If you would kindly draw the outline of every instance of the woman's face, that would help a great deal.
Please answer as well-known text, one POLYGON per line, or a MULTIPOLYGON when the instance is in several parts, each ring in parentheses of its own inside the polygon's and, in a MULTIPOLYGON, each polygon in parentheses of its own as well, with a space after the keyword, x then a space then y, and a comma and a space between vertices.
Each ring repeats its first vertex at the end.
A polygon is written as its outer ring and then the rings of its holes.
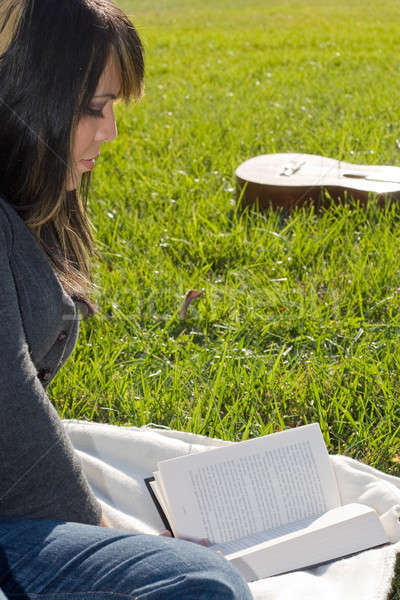
POLYGON ((73 156, 72 173, 68 172, 66 189, 70 191, 78 188, 83 173, 92 169, 95 164, 95 158, 99 155, 101 144, 106 141, 113 141, 117 135, 117 128, 114 115, 113 104, 120 92, 121 82, 119 72, 113 61, 109 60, 89 105, 90 114, 82 116, 78 123, 73 144, 73 156))

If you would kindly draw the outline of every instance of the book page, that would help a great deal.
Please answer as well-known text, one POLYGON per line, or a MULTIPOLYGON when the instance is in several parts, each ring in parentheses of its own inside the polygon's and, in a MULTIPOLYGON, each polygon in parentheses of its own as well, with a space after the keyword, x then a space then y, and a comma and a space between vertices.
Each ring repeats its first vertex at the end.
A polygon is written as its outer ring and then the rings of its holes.
POLYGON ((230 554, 235 553, 268 541, 279 538, 285 535, 293 533, 300 530, 303 530, 315 521, 315 517, 308 517, 308 518, 269 529, 265 531, 257 532, 244 537, 219 544, 215 544, 209 547, 213 550, 221 552, 223 556, 230 554))
POLYGON ((246 441, 227 447, 218 448, 200 453, 160 462, 159 469, 163 492, 168 502, 168 510, 175 536, 207 538, 211 544, 225 542, 301 520, 321 513, 340 505, 340 501, 335 477, 318 423, 246 441))
POLYGON ((338 556, 347 546, 347 541, 340 538, 340 534, 337 533, 337 527, 339 523, 347 522, 349 531, 356 532, 357 537, 360 538, 362 527, 368 524, 368 536, 371 546, 388 542, 389 540, 376 512, 371 508, 362 504, 352 503, 332 509, 320 516, 305 519, 263 532, 259 532, 236 540, 210 546, 214 551, 219 551, 225 556, 234 554, 240 557, 247 554, 241 551, 251 549, 252 554, 259 549, 268 547, 267 542, 271 542, 271 546, 275 547, 282 542, 299 536, 304 539, 303 548, 304 555, 308 550, 307 538, 308 533, 320 529, 334 528, 335 532, 329 534, 331 538, 331 544, 339 538, 340 548, 338 556), (362 521, 363 525, 357 525, 362 521))
POLYGON ((376 512, 368 506, 357 504, 348 504, 331 510, 321 516, 316 518, 304 528, 235 552, 225 554, 225 558, 230 561, 240 570, 248 582, 282 573, 322 563, 326 561, 341 557, 373 547, 388 543, 389 540, 376 512))

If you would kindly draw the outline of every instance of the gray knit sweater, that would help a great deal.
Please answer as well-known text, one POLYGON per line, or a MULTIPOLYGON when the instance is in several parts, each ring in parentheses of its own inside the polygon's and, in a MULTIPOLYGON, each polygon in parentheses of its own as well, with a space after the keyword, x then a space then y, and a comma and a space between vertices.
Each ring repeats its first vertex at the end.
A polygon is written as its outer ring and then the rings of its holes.
POLYGON ((90 489, 77 456, 57 414, 46 393, 46 387, 70 355, 76 343, 79 329, 79 315, 77 305, 63 289, 47 257, 26 225, 11 205, 0 195, 0 516, 35 518, 48 518, 92 524, 98 524, 101 517, 101 506, 90 489))

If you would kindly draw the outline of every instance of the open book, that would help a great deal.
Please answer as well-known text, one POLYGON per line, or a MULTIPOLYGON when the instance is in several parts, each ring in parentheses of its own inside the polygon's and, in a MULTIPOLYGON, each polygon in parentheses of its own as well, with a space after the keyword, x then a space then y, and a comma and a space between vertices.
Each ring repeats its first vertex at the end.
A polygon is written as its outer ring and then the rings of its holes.
POLYGON ((390 542, 376 512, 367 506, 359 504, 342 505, 333 468, 318 424, 312 424, 218 448, 159 462, 157 473, 146 481, 166 525, 175 537, 208 540, 211 549, 218 550, 239 569, 248 582, 317 564, 390 542))

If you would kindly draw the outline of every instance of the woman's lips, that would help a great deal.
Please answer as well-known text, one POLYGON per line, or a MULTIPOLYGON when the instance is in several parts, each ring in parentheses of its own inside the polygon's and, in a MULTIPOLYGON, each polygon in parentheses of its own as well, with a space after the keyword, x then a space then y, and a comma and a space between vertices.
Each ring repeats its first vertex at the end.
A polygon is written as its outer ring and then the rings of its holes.
POLYGON ((96 157, 89 159, 82 159, 80 162, 86 169, 91 170, 95 165, 95 160, 97 157, 96 155, 96 157))

